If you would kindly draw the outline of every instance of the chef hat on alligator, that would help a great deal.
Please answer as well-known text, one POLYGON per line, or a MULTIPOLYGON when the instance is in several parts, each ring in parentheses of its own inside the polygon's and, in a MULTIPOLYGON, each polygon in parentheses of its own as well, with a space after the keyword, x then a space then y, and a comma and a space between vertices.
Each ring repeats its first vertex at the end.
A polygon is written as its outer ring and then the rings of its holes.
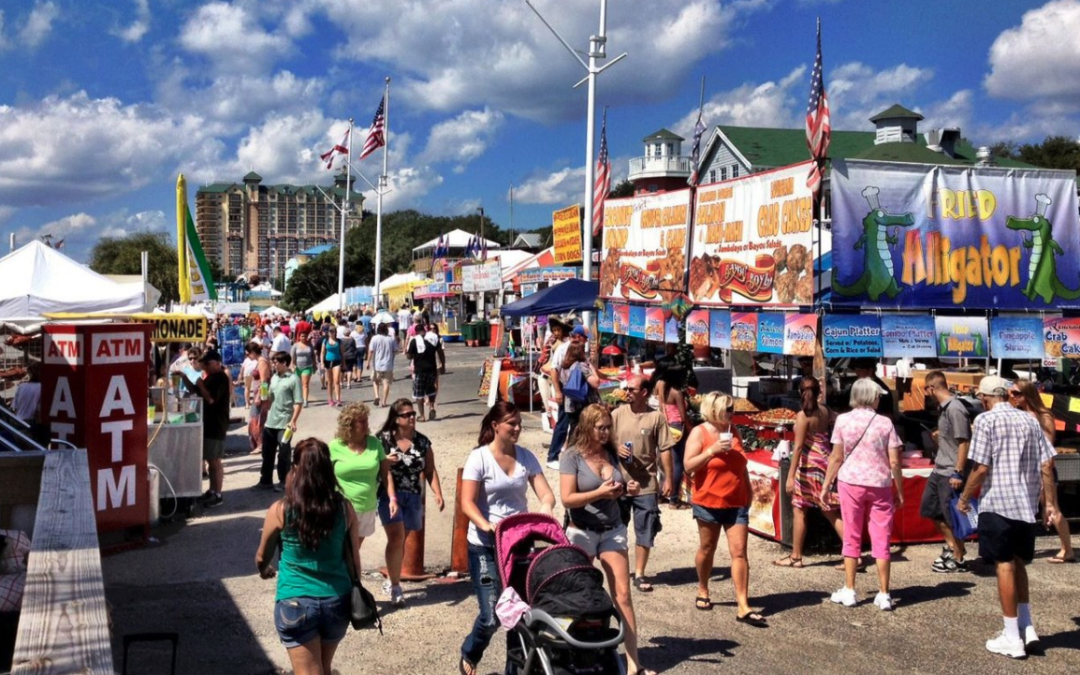
POLYGON ((879 196, 880 189, 875 186, 867 186, 862 192, 862 194, 867 200, 872 210, 880 209, 879 196))

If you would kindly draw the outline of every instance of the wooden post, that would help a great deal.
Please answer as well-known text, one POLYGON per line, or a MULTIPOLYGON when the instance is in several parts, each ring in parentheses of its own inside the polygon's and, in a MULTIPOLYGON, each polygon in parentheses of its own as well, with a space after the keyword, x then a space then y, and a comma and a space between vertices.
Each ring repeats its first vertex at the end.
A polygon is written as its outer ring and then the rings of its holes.
POLYGON ((452 530, 451 561, 451 571, 460 574, 465 574, 469 573, 467 534, 470 521, 461 508, 461 500, 463 477, 463 469, 458 467, 456 479, 456 490, 454 506, 454 518, 452 530))

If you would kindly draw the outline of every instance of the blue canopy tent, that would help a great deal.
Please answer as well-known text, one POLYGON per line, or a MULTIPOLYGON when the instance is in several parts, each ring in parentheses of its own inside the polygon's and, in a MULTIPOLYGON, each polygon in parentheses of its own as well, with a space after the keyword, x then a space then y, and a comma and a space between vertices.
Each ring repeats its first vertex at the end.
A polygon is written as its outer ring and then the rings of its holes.
POLYGON ((595 303, 599 293, 599 281, 589 281, 578 279, 570 279, 503 306, 500 311, 501 315, 513 317, 538 316, 595 310, 595 303))

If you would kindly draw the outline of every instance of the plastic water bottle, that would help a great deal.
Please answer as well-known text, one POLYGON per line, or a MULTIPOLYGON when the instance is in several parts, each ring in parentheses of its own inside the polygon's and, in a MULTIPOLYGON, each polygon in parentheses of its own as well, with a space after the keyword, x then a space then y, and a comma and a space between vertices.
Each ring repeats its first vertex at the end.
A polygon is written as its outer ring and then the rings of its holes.
POLYGON ((294 432, 291 427, 287 427, 284 432, 282 438, 283 443, 288 444, 291 442, 294 432))

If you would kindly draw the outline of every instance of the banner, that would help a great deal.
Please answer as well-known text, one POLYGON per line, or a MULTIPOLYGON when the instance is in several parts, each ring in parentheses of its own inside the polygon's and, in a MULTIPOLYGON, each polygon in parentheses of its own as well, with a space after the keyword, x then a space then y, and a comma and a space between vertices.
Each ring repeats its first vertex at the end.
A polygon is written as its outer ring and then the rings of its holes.
POLYGON ((787 355, 800 356, 814 356, 817 339, 817 330, 818 318, 816 314, 808 313, 804 314, 796 313, 790 313, 785 316, 783 347, 783 353, 787 355))
POLYGON ((758 315, 757 328, 757 351, 763 353, 782 354, 784 349, 786 315, 781 313, 762 313, 758 315))
POLYGON ((645 339, 651 341, 664 342, 664 309, 657 307, 650 307, 646 309, 645 328, 645 339))
POLYGON ((722 310, 714 309, 709 311, 709 345, 714 348, 727 349, 731 349, 731 312, 728 310, 722 310))
POLYGON ((186 180, 182 174, 179 174, 176 187, 178 235, 179 291, 181 303, 187 304, 209 300, 217 300, 217 292, 210 272, 210 268, 200 243, 194 222, 187 204, 186 180))
POLYGON ((1040 318, 1024 317, 995 317, 990 320, 990 349, 992 357, 1000 359, 1017 359, 1040 360, 1045 356, 1045 345, 1043 337, 1043 322, 1040 318))
POLYGON ((667 344, 678 344, 679 322, 677 318, 672 314, 666 319, 664 330, 664 342, 667 344))
POLYGON ((424 299, 438 297, 443 297, 449 294, 447 284, 444 282, 433 282, 423 286, 419 286, 413 289, 413 297, 416 299, 424 299))
POLYGON ((131 317, 138 322, 153 324, 154 328, 150 338, 152 342, 162 343, 171 342, 189 342, 204 345, 208 338, 208 324, 205 317, 195 315, 179 314, 136 314, 131 317))
POLYGON ((882 336, 880 317, 873 315, 841 315, 825 314, 822 320, 823 350, 826 358, 882 357, 882 336))
POLYGON ((696 201, 689 272, 689 296, 698 305, 743 304, 780 306, 791 305, 810 305, 813 301, 813 197, 806 185, 809 161, 791 167, 754 174, 735 180, 699 188, 696 201))
POLYGON ((710 321, 709 310, 704 309, 692 310, 687 316, 685 336, 687 345, 706 347, 709 346, 710 338, 709 332, 710 328, 710 321))
POLYGON ((624 304, 617 304, 613 306, 613 333, 620 335, 629 335, 629 306, 624 304))
POLYGON ((1054 359, 1063 357, 1073 359, 1080 358, 1080 318, 1045 318, 1043 327, 1045 356, 1054 359))
POLYGON ((989 358, 989 335, 987 319, 983 317, 950 317, 936 316, 935 321, 935 328, 937 336, 937 353, 939 357, 956 358, 989 358))
POLYGON ((538 267, 521 270, 516 276, 516 281, 520 284, 532 284, 545 282, 549 283, 563 281, 580 277, 580 268, 574 267, 538 267))
POLYGON ((1080 225, 1074 172, 985 167, 975 168, 835 160, 832 172, 833 263, 832 302, 837 305, 938 309, 955 307, 1008 309, 1080 307, 1080 225))
POLYGON ((881 323, 882 355, 887 358, 937 358, 935 317, 922 315, 882 315, 881 323))
POLYGON ((668 302, 683 291, 686 257, 690 191, 686 189, 640 197, 617 199, 608 199, 605 203, 602 254, 600 269, 600 297, 654 303, 668 302))
POLYGON ((581 208, 579 204, 552 212, 552 218, 554 249, 554 260, 557 265, 563 265, 582 261, 581 208))
POLYGON ((614 332, 612 304, 608 302, 605 302, 603 310, 599 313, 598 320, 599 326, 598 328, 600 332, 613 333, 614 332))
POLYGON ((496 259, 482 263, 462 267, 462 285, 464 292, 469 293, 493 291, 498 291, 502 286, 500 261, 496 259))
POLYGON ((629 337, 644 338, 645 336, 646 310, 645 306, 631 305, 629 309, 629 337))
POLYGON ((758 314, 753 312, 732 312, 731 317, 731 349, 739 351, 758 351, 758 314))

